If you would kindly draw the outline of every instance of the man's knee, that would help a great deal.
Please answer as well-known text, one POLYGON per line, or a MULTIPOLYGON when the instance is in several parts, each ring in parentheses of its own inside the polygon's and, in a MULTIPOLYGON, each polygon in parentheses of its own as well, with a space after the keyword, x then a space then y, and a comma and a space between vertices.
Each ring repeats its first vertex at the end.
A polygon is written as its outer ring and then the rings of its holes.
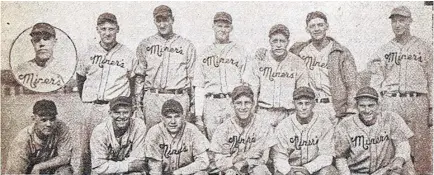
POLYGON ((317 175, 334 175, 338 174, 338 172, 336 168, 334 166, 330 165, 328 166, 327 166, 319 170, 319 171, 313 174, 317 175))
POLYGON ((209 174, 205 171, 201 171, 194 173, 194 175, 207 175, 209 174))
POLYGON ((63 166, 62 166, 56 169, 55 174, 58 175, 72 175, 73 173, 73 171, 71 165, 65 165, 63 166))
POLYGON ((267 167, 266 165, 259 165, 257 166, 252 169, 252 173, 250 174, 257 175, 271 175, 271 173, 267 167))

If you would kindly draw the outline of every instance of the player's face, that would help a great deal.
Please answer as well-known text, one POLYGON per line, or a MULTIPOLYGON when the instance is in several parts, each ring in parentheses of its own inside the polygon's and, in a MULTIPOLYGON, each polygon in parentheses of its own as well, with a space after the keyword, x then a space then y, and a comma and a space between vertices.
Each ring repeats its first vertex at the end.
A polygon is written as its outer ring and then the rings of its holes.
POLYGON ((38 61, 44 62, 47 61, 51 58, 53 54, 53 50, 57 40, 54 36, 49 35, 45 35, 41 34, 43 35, 36 35, 32 37, 31 41, 33 45, 36 55, 37 62, 38 61))
POLYGON ((396 35, 401 35, 410 30, 410 25, 412 21, 411 18, 406 17, 398 15, 394 15, 391 19, 391 23, 393 31, 395 34, 396 35))
POLYGON ((303 98, 299 98, 301 99, 295 100, 294 99, 294 103, 293 101, 295 108, 297 117, 299 117, 303 119, 306 118, 311 117, 313 113, 313 109, 315 105, 315 103, 313 99, 303 98))
POLYGON ((43 135, 43 136, 47 136, 51 135, 56 127, 56 116, 42 115, 38 115, 34 114, 33 119, 35 122, 35 127, 36 131, 43 135))
POLYGON ((328 23, 325 22, 324 19, 320 18, 315 18, 311 20, 310 20, 307 25, 306 30, 311 36, 312 39, 315 40, 321 40, 326 37, 326 33, 328 29, 328 23))
POLYGON ((154 20, 154 24, 155 24, 158 30, 159 34, 164 35, 168 35, 173 33, 173 25, 174 21, 172 17, 164 16, 157 16, 154 20))
POLYGON ((289 43, 289 40, 282 34, 278 33, 271 36, 269 41, 271 46, 271 50, 273 54, 274 55, 278 57, 281 56, 285 55, 287 51, 287 47, 289 43))
POLYGON ((182 126, 183 116, 181 114, 177 113, 172 113, 170 112, 165 115, 167 116, 163 116, 163 119, 165 126, 169 132, 169 133, 174 134, 179 132, 182 126))
POLYGON ((132 108, 128 106, 117 106, 119 107, 115 107, 113 110, 109 111, 110 114, 113 120, 113 124, 118 128, 120 129, 124 129, 128 127, 129 125, 132 114, 132 108))
POLYGON ((239 119, 246 119, 251 116, 251 115, 253 108, 254 104, 250 97, 244 96, 242 96, 237 99, 233 101, 233 105, 236 114, 239 119))
POLYGON ((115 24, 108 22, 106 22, 97 26, 97 31, 100 36, 101 42, 104 44, 108 44, 108 45, 113 43, 116 42, 116 36, 119 31, 119 27, 115 24))
POLYGON ((229 41, 230 32, 233 30, 232 25, 227 22, 223 21, 216 21, 215 23, 214 21, 213 29, 215 33, 215 39, 220 43, 229 41))
POLYGON ((363 97, 357 100, 357 105, 358 111, 363 120, 368 121, 372 120, 375 116, 377 112, 379 107, 378 102, 374 99, 366 97, 363 97))

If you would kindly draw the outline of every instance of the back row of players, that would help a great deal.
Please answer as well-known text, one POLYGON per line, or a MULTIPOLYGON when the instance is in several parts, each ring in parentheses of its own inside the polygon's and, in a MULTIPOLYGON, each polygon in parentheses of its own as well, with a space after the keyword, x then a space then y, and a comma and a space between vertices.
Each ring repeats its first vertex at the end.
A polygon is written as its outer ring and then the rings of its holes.
MULTIPOLYGON (((326 16, 320 12, 308 13, 306 20, 306 29, 312 38, 306 42, 296 43, 288 50, 290 32, 286 26, 279 24, 272 27, 269 32, 270 49, 258 49, 254 59, 250 59, 241 47, 230 40, 229 35, 233 28, 231 15, 224 12, 217 13, 214 18, 215 43, 211 45, 196 59, 196 52, 192 43, 173 32, 174 17, 170 8, 163 5, 154 9, 154 21, 159 33, 142 41, 138 47, 136 55, 115 40, 120 27, 114 14, 104 13, 97 19, 97 29, 102 41, 91 46, 77 68, 77 78, 81 97, 86 106, 86 118, 80 135, 82 148, 75 149, 72 164, 75 172, 79 174, 89 172, 85 165, 90 165, 89 143, 98 140, 108 146, 101 152, 103 161, 92 161, 92 167, 96 172, 117 173, 130 167, 142 167, 141 162, 130 159, 132 149, 130 139, 123 132, 103 135, 90 139, 91 131, 108 116, 112 116, 114 123, 135 123, 121 117, 130 112, 110 108, 109 101, 122 96, 133 96, 134 116, 144 120, 149 131, 147 137, 158 145, 141 150, 149 159, 149 167, 151 171, 159 168, 159 172, 185 173, 189 170, 202 170, 209 157, 200 154, 207 145, 198 132, 184 130, 196 130, 193 125, 185 124, 181 135, 172 132, 176 127, 176 115, 185 116, 187 121, 192 123, 214 143, 210 147, 211 168, 215 165, 218 170, 242 173, 257 171, 261 174, 270 170, 263 166, 267 157, 277 166, 270 166, 271 172, 312 174, 328 167, 335 155, 336 166, 341 173, 361 174, 379 172, 400 172, 410 160, 409 149, 413 150, 412 155, 417 174, 432 173, 431 122, 432 48, 420 39, 410 34, 411 12, 404 6, 394 8, 389 16, 395 37, 380 49, 370 63, 369 67, 379 67, 371 70, 370 82, 361 86, 353 58, 349 50, 327 35, 328 25, 326 16), (249 129, 258 120, 260 126, 265 123, 269 127, 249 129), (184 144, 197 142, 201 149, 191 148, 184 144), (334 141, 336 149, 332 149, 333 126, 336 126, 334 141), (191 164, 186 168, 181 168, 197 158, 203 161, 191 164), (185 152, 193 151, 193 157, 180 156, 185 152), (173 113, 165 114, 165 102, 173 113), (356 97, 357 89, 368 84, 376 89, 362 87, 356 97), (270 157, 263 148, 272 147, 270 157), (107 64, 107 60, 120 62, 124 64, 107 64), (260 120, 250 114, 252 108, 260 120), (393 111, 399 113, 380 112, 378 104, 382 111, 393 111), (268 132, 275 132, 276 140, 273 136, 268 132), (250 87, 238 86, 244 83, 250 87), (297 97, 297 91, 304 95, 297 97), (318 148, 325 144, 326 149, 318 148), (123 154, 127 156, 116 157, 123 154)), ((100 134, 96 128, 92 136, 100 134)), ((99 125, 111 126, 110 122, 99 125)), ((92 157, 100 154, 92 152, 92 157)))

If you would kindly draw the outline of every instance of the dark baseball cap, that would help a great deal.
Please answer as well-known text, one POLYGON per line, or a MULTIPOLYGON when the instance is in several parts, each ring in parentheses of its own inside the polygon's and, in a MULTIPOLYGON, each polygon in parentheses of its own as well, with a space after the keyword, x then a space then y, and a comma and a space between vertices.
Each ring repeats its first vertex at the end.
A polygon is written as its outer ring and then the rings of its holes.
POLYGON ((172 99, 170 99, 163 103, 161 113, 164 117, 165 116, 169 113, 172 113, 183 114, 183 108, 181 104, 176 100, 172 99))
POLYGON ((153 14, 154 18, 158 17, 159 16, 172 17, 172 12, 171 8, 165 5, 161 5, 157 7, 154 10, 153 14))
POLYGON ((374 88, 366 86, 367 87, 360 88, 356 94, 355 100, 356 98, 356 100, 362 97, 366 97, 371 98, 377 100, 378 100, 379 96, 377 92, 374 88))
POLYGON ((219 21, 224 21, 230 23, 228 24, 232 24, 232 19, 231 15, 225 12, 217 12, 214 17, 214 22, 219 21))
POLYGON ((54 102, 50 100, 46 100, 45 99, 38 101, 34 104, 33 109, 33 114, 41 116, 54 116, 58 115, 56 106, 54 102))
POLYGON ((121 96, 114 98, 111 100, 110 100, 109 104, 110 110, 113 110, 120 105, 131 107, 132 105, 132 99, 133 98, 124 96, 121 96))
POLYGON ((56 35, 55 31, 53 26, 47 23, 38 23, 34 25, 31 31, 30 36, 35 37, 33 36, 40 35, 49 35, 55 37, 56 35))
POLYGON ((310 13, 309 13, 306 18, 306 24, 308 24, 312 19, 319 18, 323 19, 326 24, 327 22, 327 18, 325 14, 319 11, 315 11, 310 13))
POLYGON ((231 94, 232 101, 234 101, 242 96, 246 96, 252 99, 253 101, 254 95, 253 91, 249 86, 243 85, 239 86, 238 86, 234 88, 231 94))
POLYGON ((391 18, 396 15, 404 16, 405 17, 410 17, 411 19, 411 11, 405 6, 401 6, 394 8, 392 11, 390 16, 388 17, 391 18))
POLYGON ((293 94, 293 100, 295 100, 299 99, 303 97, 311 99, 315 99, 315 94, 312 88, 308 87, 300 87, 296 89, 295 90, 293 94))
POLYGON ((106 22, 112 23, 117 25, 118 24, 116 16, 114 14, 106 12, 106 13, 101 14, 98 18, 97 21, 97 25, 104 24, 106 22))
POLYGON ((285 25, 281 24, 277 24, 277 25, 272 26, 269 32, 269 37, 270 37, 275 34, 280 33, 284 35, 285 35, 286 38, 289 38, 290 34, 289 30, 285 25))

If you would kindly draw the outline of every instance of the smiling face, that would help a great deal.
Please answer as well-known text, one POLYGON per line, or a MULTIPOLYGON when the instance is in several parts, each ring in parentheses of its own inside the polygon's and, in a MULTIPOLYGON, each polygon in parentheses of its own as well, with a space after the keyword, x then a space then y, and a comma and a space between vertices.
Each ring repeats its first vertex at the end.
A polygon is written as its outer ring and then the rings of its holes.
POLYGON ((105 45, 110 45, 116 42, 116 36, 119 31, 119 29, 118 25, 108 22, 106 22, 97 26, 97 31, 100 36, 100 38, 101 42, 105 45))
POLYGON ((391 19, 391 23, 393 31, 395 34, 395 36, 399 36, 405 34, 405 33, 409 33, 410 29, 410 24, 412 23, 412 19, 410 17, 406 17, 399 15, 393 15, 391 19))
POLYGON ((174 134, 178 133, 180 130, 183 124, 184 119, 183 118, 182 114, 173 112, 167 112, 165 116, 163 116, 163 120, 164 124, 167 129, 169 133, 174 134))
POLYGON ((232 25, 229 23, 225 21, 215 21, 213 25, 213 29, 215 34, 215 38, 218 43, 224 43, 228 41, 229 41, 230 32, 232 31, 232 25))
POLYGON ((240 96, 240 97, 232 102, 233 107, 235 111, 236 116, 241 120, 245 120, 249 118, 252 115, 253 111, 254 104, 252 99, 246 96, 240 96))
POLYGON ((133 113, 132 112, 132 108, 129 106, 124 105, 120 105, 116 107, 115 107, 110 111, 109 112, 110 116, 112 117, 114 126, 119 129, 125 129, 129 126, 131 117, 133 113))
POLYGON ((57 126, 57 120, 55 115, 40 115, 34 114, 33 119, 35 123, 35 127, 34 129, 43 136, 49 136, 53 134, 54 130, 57 126))
POLYGON ((367 97, 359 97, 361 98, 357 99, 357 108, 360 116, 362 120, 366 121, 370 121, 375 118, 376 113, 377 114, 379 106, 377 101, 374 99, 367 97))
POLYGON ((278 33, 271 36, 269 42, 270 42, 271 50, 272 54, 276 57, 281 57, 285 55, 287 51, 287 47, 289 43, 289 41, 286 37, 286 36, 280 33, 278 33))
POLYGON ((154 23, 156 26, 160 35, 169 35, 173 33, 173 25, 174 21, 173 17, 169 16, 156 16, 154 20, 154 23))
POLYGON ((321 40, 325 38, 326 37, 326 33, 328 29, 328 23, 326 23, 324 19, 320 18, 315 18, 311 20, 310 20, 307 25, 306 30, 311 36, 312 39, 315 40, 321 40))
POLYGON ((47 34, 39 34, 41 35, 36 35, 32 37, 31 41, 34 48, 36 54, 36 58, 38 62, 45 62, 49 60, 53 55, 53 50, 57 40, 54 36, 47 34))
POLYGON ((312 99, 307 98, 303 97, 299 99, 293 101, 295 108, 296 112, 296 116, 300 118, 301 119, 307 119, 307 118, 312 116, 313 112, 313 109, 315 105, 315 101, 312 99))

